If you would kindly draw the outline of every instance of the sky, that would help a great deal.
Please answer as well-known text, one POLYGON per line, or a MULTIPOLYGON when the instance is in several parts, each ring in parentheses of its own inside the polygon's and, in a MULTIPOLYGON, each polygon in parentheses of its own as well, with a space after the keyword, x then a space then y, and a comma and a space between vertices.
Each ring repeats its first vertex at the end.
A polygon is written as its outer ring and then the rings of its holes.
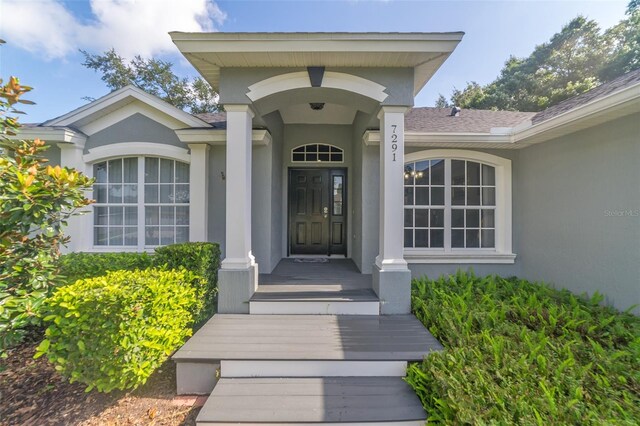
POLYGON ((416 97, 415 106, 432 106, 440 93, 448 97, 454 88, 464 88, 469 81, 485 84, 495 79, 509 55, 528 56, 536 46, 545 42, 578 14, 596 20, 604 30, 624 18, 627 0, 486 1, 458 0, 439 1, 421 0, 292 0, 286 1, 262 0, 0 0, 0 38, 8 43, 0 47, 0 77, 19 76, 21 83, 35 87, 27 98, 37 103, 25 109, 28 115, 21 122, 37 123, 66 113, 86 103, 83 97, 97 98, 109 92, 97 73, 82 66, 83 57, 78 49, 99 54, 112 47, 124 57, 151 56, 174 62, 176 73, 182 76, 195 76, 198 72, 187 63, 170 40, 168 31, 280 32, 300 31, 401 32, 465 32, 464 38, 452 55, 416 97))

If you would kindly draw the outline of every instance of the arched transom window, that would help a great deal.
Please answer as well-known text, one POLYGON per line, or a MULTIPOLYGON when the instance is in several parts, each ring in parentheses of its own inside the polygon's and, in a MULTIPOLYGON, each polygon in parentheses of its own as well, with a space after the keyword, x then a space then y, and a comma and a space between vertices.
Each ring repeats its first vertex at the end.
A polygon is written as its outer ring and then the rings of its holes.
POLYGON ((415 254, 496 253, 511 253, 510 206, 510 161, 478 152, 435 151, 407 155, 404 170, 404 244, 406 253, 415 254))
POLYGON ((93 174, 96 180, 93 187, 94 207, 93 224, 94 246, 99 247, 103 246, 142 249, 156 246, 189 241, 189 164, 171 159, 143 156, 116 158, 94 163, 93 174))
POLYGON ((297 163, 306 162, 304 163, 331 162, 335 162, 340 163, 344 161, 344 154, 343 149, 333 145, 325 144, 307 144, 292 149, 292 162, 297 163))

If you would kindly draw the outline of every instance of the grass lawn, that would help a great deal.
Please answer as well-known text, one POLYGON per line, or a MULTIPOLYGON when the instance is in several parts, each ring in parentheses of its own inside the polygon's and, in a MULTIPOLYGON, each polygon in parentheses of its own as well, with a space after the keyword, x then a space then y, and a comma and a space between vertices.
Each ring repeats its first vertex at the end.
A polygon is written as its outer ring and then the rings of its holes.
POLYGON ((460 271, 456 276, 416 280, 412 284, 412 308, 414 313, 443 344, 446 350, 410 366, 407 379, 419 396, 432 421, 450 424, 579 424, 583 425, 640 424, 640 318, 600 306, 598 298, 583 300, 568 293, 523 280, 494 277, 478 278, 460 271))

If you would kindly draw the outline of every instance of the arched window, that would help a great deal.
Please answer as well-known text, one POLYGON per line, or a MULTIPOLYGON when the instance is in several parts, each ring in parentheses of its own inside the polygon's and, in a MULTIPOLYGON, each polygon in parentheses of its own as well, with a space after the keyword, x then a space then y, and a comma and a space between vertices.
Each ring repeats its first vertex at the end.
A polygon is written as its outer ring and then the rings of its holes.
POLYGON ((343 149, 333 145, 325 144, 307 144, 292 149, 292 154, 291 161, 295 163, 299 163, 303 162, 306 163, 329 162, 340 163, 344 161, 344 154, 343 149))
POLYGON ((189 164, 177 160, 146 156, 130 156, 97 162, 93 164, 93 175, 96 180, 93 187, 93 197, 96 201, 93 208, 93 240, 96 247, 114 247, 142 249, 155 246, 189 241, 189 164))
POLYGON ((511 170, 510 160, 483 153, 460 150, 429 150, 405 156, 404 181, 404 234, 405 256, 420 261, 447 257, 467 261, 465 254, 480 258, 484 255, 499 261, 513 261, 511 250, 511 170), (496 254, 504 255, 501 260, 496 254))

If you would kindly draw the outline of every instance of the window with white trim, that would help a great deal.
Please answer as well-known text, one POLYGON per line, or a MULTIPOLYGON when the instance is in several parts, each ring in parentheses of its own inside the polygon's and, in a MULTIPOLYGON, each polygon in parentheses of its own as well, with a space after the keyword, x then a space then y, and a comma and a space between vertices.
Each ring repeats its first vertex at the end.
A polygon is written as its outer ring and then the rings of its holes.
POLYGON ((405 157, 404 180, 404 236, 405 256, 417 258, 431 256, 435 258, 450 255, 461 259, 465 256, 504 255, 506 261, 514 259, 511 250, 511 207, 510 203, 511 179, 509 160, 488 154, 461 150, 430 150, 417 153, 409 154, 405 157))
POLYGON ((171 159, 143 156, 115 158, 93 164, 93 173, 96 180, 93 187, 94 207, 94 246, 99 247, 143 248, 189 241, 189 164, 171 159))
POLYGON ((329 162, 340 163, 344 161, 344 150, 334 145, 324 144, 308 144, 293 148, 291 152, 291 161, 294 163, 306 163, 329 162))

